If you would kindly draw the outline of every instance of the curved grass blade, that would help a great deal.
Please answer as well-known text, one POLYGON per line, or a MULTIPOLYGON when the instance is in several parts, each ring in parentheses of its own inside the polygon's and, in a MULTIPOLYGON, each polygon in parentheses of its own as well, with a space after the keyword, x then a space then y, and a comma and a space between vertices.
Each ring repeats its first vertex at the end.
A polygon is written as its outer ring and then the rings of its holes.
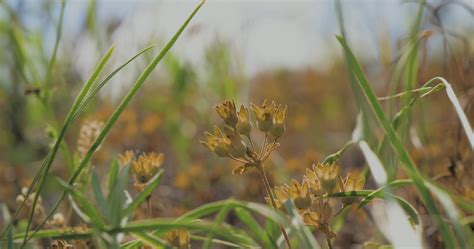
POLYGON ((101 188, 100 180, 94 167, 92 170, 91 184, 95 199, 98 205, 99 209, 101 213, 106 213, 106 202, 103 194, 101 188))
MULTIPOLYGON (((38 193, 35 197, 32 204, 32 211, 36 206, 37 199, 40 195, 41 191, 41 187, 51 166, 53 161, 60 146, 61 142, 65 135, 68 129, 72 124, 74 120, 71 120, 72 115, 78 108, 80 103, 86 94, 89 90, 93 83, 101 73, 107 61, 108 61, 114 50, 115 46, 112 46, 107 52, 100 60, 90 77, 81 89, 78 95, 72 105, 66 117, 62 128, 53 146, 49 151, 40 168, 33 179, 28 189, 25 200, 33 191, 38 181, 41 181, 37 193, 38 193)), ((24 206, 24 200, 17 209, 14 214, 11 222, 7 225, 7 229, 11 226, 13 221, 17 219, 18 215, 24 206)), ((34 213, 30 211, 27 228, 25 234, 28 234, 29 229, 31 225, 31 219, 33 214, 34 213)), ((0 239, 3 237, 4 233, 3 231, 1 236, 0 234, 0 239)))
POLYGON ((138 208, 138 206, 142 204, 152 193, 156 188, 160 182, 161 178, 163 174, 163 170, 160 170, 147 184, 144 190, 141 192, 139 194, 125 210, 123 211, 122 216, 123 217, 129 216, 134 210, 138 208))
POLYGON ((136 237, 143 243, 153 247, 154 248, 159 248, 172 249, 173 247, 169 245, 166 241, 164 241, 161 239, 147 233, 140 231, 136 231, 138 232, 132 232, 131 234, 136 237))
POLYGON ((72 187, 62 180, 58 178, 57 180, 58 182, 73 198, 72 200, 76 203, 81 212, 86 216, 81 218, 85 218, 84 222, 92 224, 96 227, 99 228, 103 228, 104 226, 104 222, 102 216, 98 213, 96 208, 89 201, 83 194, 72 187))
POLYGON ((296 227, 295 228, 296 235, 297 235, 303 248, 308 248, 319 249, 320 247, 318 243, 308 228, 303 222, 300 215, 296 209, 296 208, 291 198, 284 203, 286 210, 288 210, 289 214, 291 218, 291 224, 296 227))
POLYGON ((466 227, 461 224, 461 215, 458 210, 458 209, 454 203, 451 199, 448 193, 440 188, 431 183, 427 183, 427 186, 440 202, 449 217, 456 234, 461 242, 461 248, 474 248, 474 235, 470 227, 466 227))
POLYGON ((246 227, 250 229, 251 233, 255 235, 255 239, 261 240, 262 242, 263 248, 272 248, 276 249, 278 248, 274 241, 272 241, 265 231, 252 216, 249 212, 241 208, 235 208, 235 212, 237 216, 242 223, 246 225, 246 227))
MULTIPOLYGON (((132 86, 131 90, 127 94, 122 101, 109 118, 101 131, 94 141, 90 148, 71 177, 68 182, 71 186, 73 184, 82 171, 87 165, 94 153, 106 137, 113 126, 121 114, 136 94, 150 74, 161 60, 171 48, 177 40, 178 38, 194 16, 204 3, 206 1, 202 1, 194 10, 185 22, 156 57, 152 61, 141 74, 132 86)), ((35 232, 42 228, 41 227, 57 208, 65 196, 65 192, 63 192, 51 210, 46 216, 35 231, 35 232)))
POLYGON ((46 101, 49 97, 49 93, 51 84, 51 77, 54 66, 56 61, 57 53, 62 32, 63 24, 63 20, 66 2, 66 0, 62 0, 61 3, 60 11, 57 29, 56 30, 56 34, 54 46, 53 50, 48 66, 47 73, 45 77, 44 84, 44 89, 49 92, 46 92, 45 97, 46 101))
POLYGON ((440 213, 432 197, 430 192, 426 186, 425 182, 412 159, 392 125, 390 121, 384 112, 365 76, 360 66, 343 38, 337 37, 343 48, 345 53, 348 57, 351 65, 351 70, 356 77, 359 86, 363 91, 367 101, 371 107, 379 123, 387 135, 391 144, 409 177, 411 178, 420 196, 428 211, 434 220, 438 227, 448 248, 455 248, 455 240, 448 226, 443 221, 439 215, 440 213))

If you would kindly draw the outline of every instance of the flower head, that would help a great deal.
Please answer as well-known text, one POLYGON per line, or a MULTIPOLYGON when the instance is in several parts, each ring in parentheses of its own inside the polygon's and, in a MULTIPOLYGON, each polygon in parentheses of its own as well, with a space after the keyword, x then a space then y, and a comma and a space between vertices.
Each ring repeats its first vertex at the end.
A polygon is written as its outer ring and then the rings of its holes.
POLYGON ((311 200, 308 189, 308 182, 304 179, 301 185, 297 180, 293 179, 291 181, 291 185, 287 188, 288 190, 289 197, 294 200, 295 204, 295 206, 299 209, 305 209, 309 208, 311 204, 311 200))
POLYGON ((265 99, 261 107, 258 106, 252 103, 250 108, 254 114, 257 124, 258 129, 263 132, 268 132, 271 130, 273 123, 273 118, 274 110, 276 105, 275 102, 269 103, 269 101, 265 99))
POLYGON ((225 100, 224 102, 215 106, 215 109, 219 116, 224 120, 225 124, 229 125, 229 126, 233 127, 237 124, 238 120, 235 103, 234 102, 229 100, 225 100))
POLYGON ((205 133, 206 141, 201 141, 202 144, 210 150, 214 152, 219 156, 221 157, 225 157, 229 155, 230 146, 231 144, 231 140, 226 137, 218 126, 214 126, 214 134, 212 134, 208 132, 205 133))
POLYGON ((336 188, 337 184, 337 179, 340 175, 340 169, 339 165, 333 164, 326 164, 318 163, 318 165, 313 164, 313 170, 315 173, 320 183, 321 189, 324 193, 330 193, 336 188))
POLYGON ((287 106, 285 105, 286 106, 279 105, 275 110, 273 117, 273 122, 272 127, 270 131, 270 134, 277 138, 283 135, 286 129, 285 122, 285 121, 287 114, 287 106))
POLYGON ((145 187, 149 180, 155 176, 158 172, 164 160, 164 154, 162 153, 158 154, 154 152, 150 153, 146 153, 139 156, 137 160, 133 161, 131 169, 133 174, 135 175, 135 188, 139 191, 143 191, 145 187))
POLYGON ((183 249, 187 249, 190 248, 190 237, 189 233, 185 230, 181 230, 175 229, 176 230, 171 230, 164 235, 164 240, 166 241, 173 246, 173 248, 183 249))
POLYGON ((250 136, 250 134, 252 127, 250 122, 249 117, 248 109, 242 105, 241 105, 240 109, 238 113, 238 121, 236 125, 237 132, 248 137, 250 136))

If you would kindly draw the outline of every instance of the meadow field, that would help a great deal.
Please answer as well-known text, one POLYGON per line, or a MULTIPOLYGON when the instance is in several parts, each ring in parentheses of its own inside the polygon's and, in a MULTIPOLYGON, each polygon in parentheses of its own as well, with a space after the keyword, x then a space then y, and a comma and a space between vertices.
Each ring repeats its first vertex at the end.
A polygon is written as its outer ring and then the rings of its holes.
POLYGON ((294 248, 352 248, 357 249, 474 248, 474 51, 474 2, 468 0, 412 1, 354 1, 346 0, 324 1, 220 1, 18 0, 0 0, 0 248, 294 248))

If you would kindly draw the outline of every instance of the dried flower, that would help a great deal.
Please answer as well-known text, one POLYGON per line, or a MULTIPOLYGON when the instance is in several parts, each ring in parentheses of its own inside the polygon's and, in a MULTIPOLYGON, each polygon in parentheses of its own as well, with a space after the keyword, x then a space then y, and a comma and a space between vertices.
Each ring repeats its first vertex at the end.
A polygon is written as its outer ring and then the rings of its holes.
POLYGON ((229 100, 225 100, 224 102, 215 106, 215 109, 219 116, 224 120, 225 124, 226 124, 232 127, 235 127, 238 121, 238 119, 236 111, 236 107, 234 102, 229 100))
POLYGON ((171 230, 164 235, 164 240, 166 241, 174 247, 172 248, 185 249, 189 249, 190 247, 190 236, 188 231, 175 229, 176 230, 171 230))
POLYGON ((137 160, 133 161, 131 169, 133 174, 135 175, 135 182, 134 187, 139 191, 143 191, 145 187, 149 180, 155 176, 158 172, 163 162, 164 158, 163 153, 158 154, 154 152, 150 153, 146 153, 139 156, 137 160))
POLYGON ((79 133, 79 137, 77 143, 77 150, 80 158, 83 158, 89 149, 92 145, 95 139, 96 139, 100 132, 103 127, 104 123, 99 121, 86 121, 81 127, 79 133))
POLYGON ((263 132, 268 132, 271 130, 273 123, 273 117, 275 106, 275 102, 272 102, 272 104, 268 104, 270 103, 265 99, 261 107, 258 106, 252 103, 250 108, 254 114, 256 119, 258 129, 263 132))
POLYGON ((275 112, 273 116, 273 122, 272 127, 270 131, 270 134, 277 138, 282 136, 286 130, 285 121, 287 113, 287 106, 285 105, 286 106, 279 105, 275 112))
POLYGON ((210 150, 214 152, 219 156, 221 157, 225 157, 229 155, 230 145, 231 145, 231 141, 225 136, 224 135, 219 127, 215 126, 214 129, 214 134, 212 134, 208 132, 205 133, 206 139, 206 141, 201 141, 202 144, 210 150))
POLYGON ((246 153, 246 147, 243 141, 242 142, 242 138, 234 129, 227 127, 226 126, 224 130, 227 137, 231 142, 229 150, 229 154, 235 158, 239 158, 243 157, 246 153))
MULTIPOLYGON (((362 175, 357 177, 350 173, 346 176, 346 177, 343 182, 343 186, 340 187, 343 192, 360 190, 364 188, 363 187, 365 183, 365 179, 362 175)), ((348 205, 356 201, 357 200, 356 196, 355 198, 343 198, 342 202, 346 205, 348 205)))
POLYGON ((122 165, 126 165, 131 164, 135 157, 135 153, 133 151, 129 150, 122 154, 119 154, 119 160, 122 165))
POLYGON ((236 125, 237 132, 248 137, 250 136, 250 134, 252 127, 250 122, 249 117, 248 109, 242 105, 241 104, 240 110, 238 113, 238 121, 236 125))
POLYGON ((303 182, 301 185, 297 180, 293 179, 292 178, 290 187, 288 187, 288 193, 290 198, 294 200, 295 204, 295 206, 299 209, 305 209, 309 208, 311 204, 311 200, 308 189, 308 184, 306 180, 303 180, 303 182))
POLYGON ((337 179, 340 175, 340 169, 339 165, 333 164, 325 164, 319 163, 316 165, 313 164, 313 170, 319 180, 321 186, 321 190, 325 193, 331 193, 336 188, 337 184, 337 179))

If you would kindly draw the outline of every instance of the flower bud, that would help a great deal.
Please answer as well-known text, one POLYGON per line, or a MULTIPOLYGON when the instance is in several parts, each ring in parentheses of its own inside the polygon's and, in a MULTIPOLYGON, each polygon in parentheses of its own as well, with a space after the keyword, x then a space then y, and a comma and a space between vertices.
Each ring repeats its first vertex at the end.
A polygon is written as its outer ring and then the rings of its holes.
POLYGON ((234 128, 238 121, 235 104, 234 102, 229 100, 225 100, 224 102, 220 104, 215 106, 215 109, 219 116, 224 120, 225 124, 230 126, 234 128))
POLYGON ((338 165, 332 164, 318 164, 316 167, 313 163, 313 169, 316 174, 318 178, 320 183, 321 189, 324 193, 330 193, 336 188, 337 184, 337 177, 339 177, 340 169, 338 165))
POLYGON ((250 134, 252 127, 249 120, 248 111, 243 105, 241 105, 240 110, 238 114, 238 121, 236 127, 236 128, 239 133, 248 137, 250 134))
POLYGON ((270 134, 277 138, 283 135, 286 129, 285 122, 286 117, 287 113, 287 106, 284 106, 284 107, 280 105, 276 110, 273 116, 273 118, 272 123, 273 121, 272 127, 270 131, 270 134))

